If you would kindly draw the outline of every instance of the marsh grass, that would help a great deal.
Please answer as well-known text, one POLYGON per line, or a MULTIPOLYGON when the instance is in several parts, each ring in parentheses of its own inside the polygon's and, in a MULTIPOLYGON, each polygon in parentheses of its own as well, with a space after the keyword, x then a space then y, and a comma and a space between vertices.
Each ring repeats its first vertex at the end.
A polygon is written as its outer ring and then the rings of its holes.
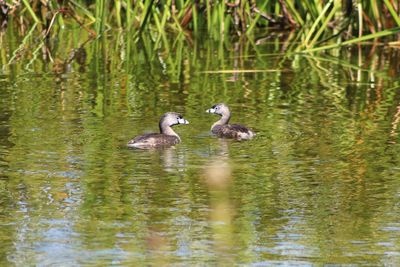
POLYGON ((139 1, 127 0, 102 0, 88 1, 80 0, 60 1, 20 0, 23 2, 7 1, 9 16, 17 18, 12 26, 28 29, 35 25, 35 29, 41 32, 43 38, 55 37, 58 31, 66 27, 80 27, 90 33, 93 37, 112 33, 122 30, 126 36, 125 40, 130 42, 143 43, 152 42, 155 46, 150 50, 156 50, 162 46, 166 52, 171 51, 167 36, 174 35, 177 39, 184 35, 190 43, 193 39, 200 39, 207 35, 217 41, 224 42, 228 39, 237 38, 246 38, 254 43, 257 36, 268 36, 272 30, 296 31, 295 43, 288 46, 286 51, 290 53, 310 53, 347 45, 390 35, 394 37, 389 41, 396 41, 400 30, 399 5, 398 1, 388 0, 379 1, 369 0, 360 1, 344 0, 313 0, 309 1, 291 0, 240 0, 236 1, 208 0, 143 0, 139 1))

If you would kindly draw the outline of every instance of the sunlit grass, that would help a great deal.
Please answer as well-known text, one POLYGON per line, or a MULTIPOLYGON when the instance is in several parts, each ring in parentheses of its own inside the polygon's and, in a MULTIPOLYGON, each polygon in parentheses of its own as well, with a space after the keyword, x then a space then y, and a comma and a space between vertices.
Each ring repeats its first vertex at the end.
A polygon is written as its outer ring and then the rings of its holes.
POLYGON ((364 0, 366 1, 319 0, 305 1, 295 0, 215 1, 201 0, 195 1, 189 0, 167 1, 143 0, 139 1, 125 0, 98 0, 91 2, 81 0, 61 1, 51 0, 46 2, 38 0, 23 0, 20 6, 9 0, 10 15, 19 19, 15 26, 29 28, 36 23, 38 31, 42 32, 44 37, 48 37, 53 28, 61 29, 67 27, 81 27, 89 32, 94 36, 102 35, 106 30, 124 30, 135 43, 145 35, 149 36, 148 40, 155 43, 154 50, 163 45, 166 51, 171 51, 168 47, 166 36, 171 34, 177 36, 183 35, 189 38, 201 38, 205 35, 210 36, 215 40, 222 42, 230 38, 240 38, 244 36, 251 40, 259 36, 267 36, 273 30, 291 30, 296 32, 296 44, 288 46, 288 52, 316 52, 367 40, 396 34, 400 32, 399 5, 393 1, 388 0, 380 1, 364 0))

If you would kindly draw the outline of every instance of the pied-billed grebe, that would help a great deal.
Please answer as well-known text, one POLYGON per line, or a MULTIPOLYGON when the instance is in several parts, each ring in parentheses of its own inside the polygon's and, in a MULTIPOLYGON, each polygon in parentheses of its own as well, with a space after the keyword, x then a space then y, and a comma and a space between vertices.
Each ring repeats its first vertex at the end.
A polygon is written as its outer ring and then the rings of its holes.
POLYGON ((239 140, 247 140, 252 138, 256 135, 253 131, 249 129, 244 126, 236 124, 228 124, 231 116, 230 110, 229 110, 228 106, 223 103, 220 103, 213 106, 205 112, 217 114, 221 116, 221 119, 212 125, 211 129, 212 133, 213 133, 220 137, 233 138, 239 140))
POLYGON ((173 112, 166 112, 161 118, 159 124, 160 133, 150 133, 138 136, 128 142, 128 147, 141 148, 150 148, 171 146, 180 143, 181 140, 177 133, 172 130, 171 126, 179 124, 189 124, 189 122, 183 118, 180 114, 173 112))

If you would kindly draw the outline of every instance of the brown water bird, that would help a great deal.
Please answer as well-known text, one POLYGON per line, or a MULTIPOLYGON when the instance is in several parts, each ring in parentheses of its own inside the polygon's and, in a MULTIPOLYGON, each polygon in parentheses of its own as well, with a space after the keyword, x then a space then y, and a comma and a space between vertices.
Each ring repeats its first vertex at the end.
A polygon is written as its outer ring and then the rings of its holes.
POLYGON ((237 139, 238 140, 247 140, 252 139, 256 134, 251 130, 242 125, 236 124, 228 124, 230 119, 231 115, 230 111, 227 105, 223 103, 220 103, 213 106, 205 112, 217 114, 221 116, 220 120, 213 124, 211 128, 212 133, 220 137, 237 139))
POLYGON ((150 133, 141 135, 136 137, 128 142, 127 146, 135 148, 151 148, 172 146, 176 144, 180 143, 181 140, 178 134, 170 127, 179 124, 189 124, 189 122, 185 119, 178 113, 172 112, 167 112, 160 118, 159 125, 160 133, 150 133))

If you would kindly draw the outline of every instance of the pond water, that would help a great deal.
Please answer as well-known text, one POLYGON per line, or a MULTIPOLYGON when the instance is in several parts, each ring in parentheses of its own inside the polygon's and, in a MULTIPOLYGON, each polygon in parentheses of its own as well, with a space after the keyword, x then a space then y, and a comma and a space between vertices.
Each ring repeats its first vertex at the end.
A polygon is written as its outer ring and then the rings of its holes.
POLYGON ((156 50, 146 38, 137 44, 127 41, 124 34, 115 32, 97 40, 85 42, 86 32, 60 32, 57 38, 41 43, 32 36, 24 40, 9 30, 3 36, 1 49, 0 96, 0 248, 0 265, 38 266, 228 265, 238 264, 260 266, 282 265, 301 266, 325 264, 400 265, 400 108, 399 49, 378 43, 352 47, 314 55, 289 55, 282 52, 289 45, 284 34, 251 42, 240 40, 218 43, 211 40, 192 41, 183 36, 156 50), (158 130, 158 119, 166 111, 180 112, 191 124, 175 126, 183 142, 170 149, 150 150, 127 149, 126 144, 133 136, 158 130), (258 132, 254 140, 242 142, 214 138, 208 131, 217 117, 204 111, 217 102, 228 103, 232 111, 231 122, 244 124, 258 132))

